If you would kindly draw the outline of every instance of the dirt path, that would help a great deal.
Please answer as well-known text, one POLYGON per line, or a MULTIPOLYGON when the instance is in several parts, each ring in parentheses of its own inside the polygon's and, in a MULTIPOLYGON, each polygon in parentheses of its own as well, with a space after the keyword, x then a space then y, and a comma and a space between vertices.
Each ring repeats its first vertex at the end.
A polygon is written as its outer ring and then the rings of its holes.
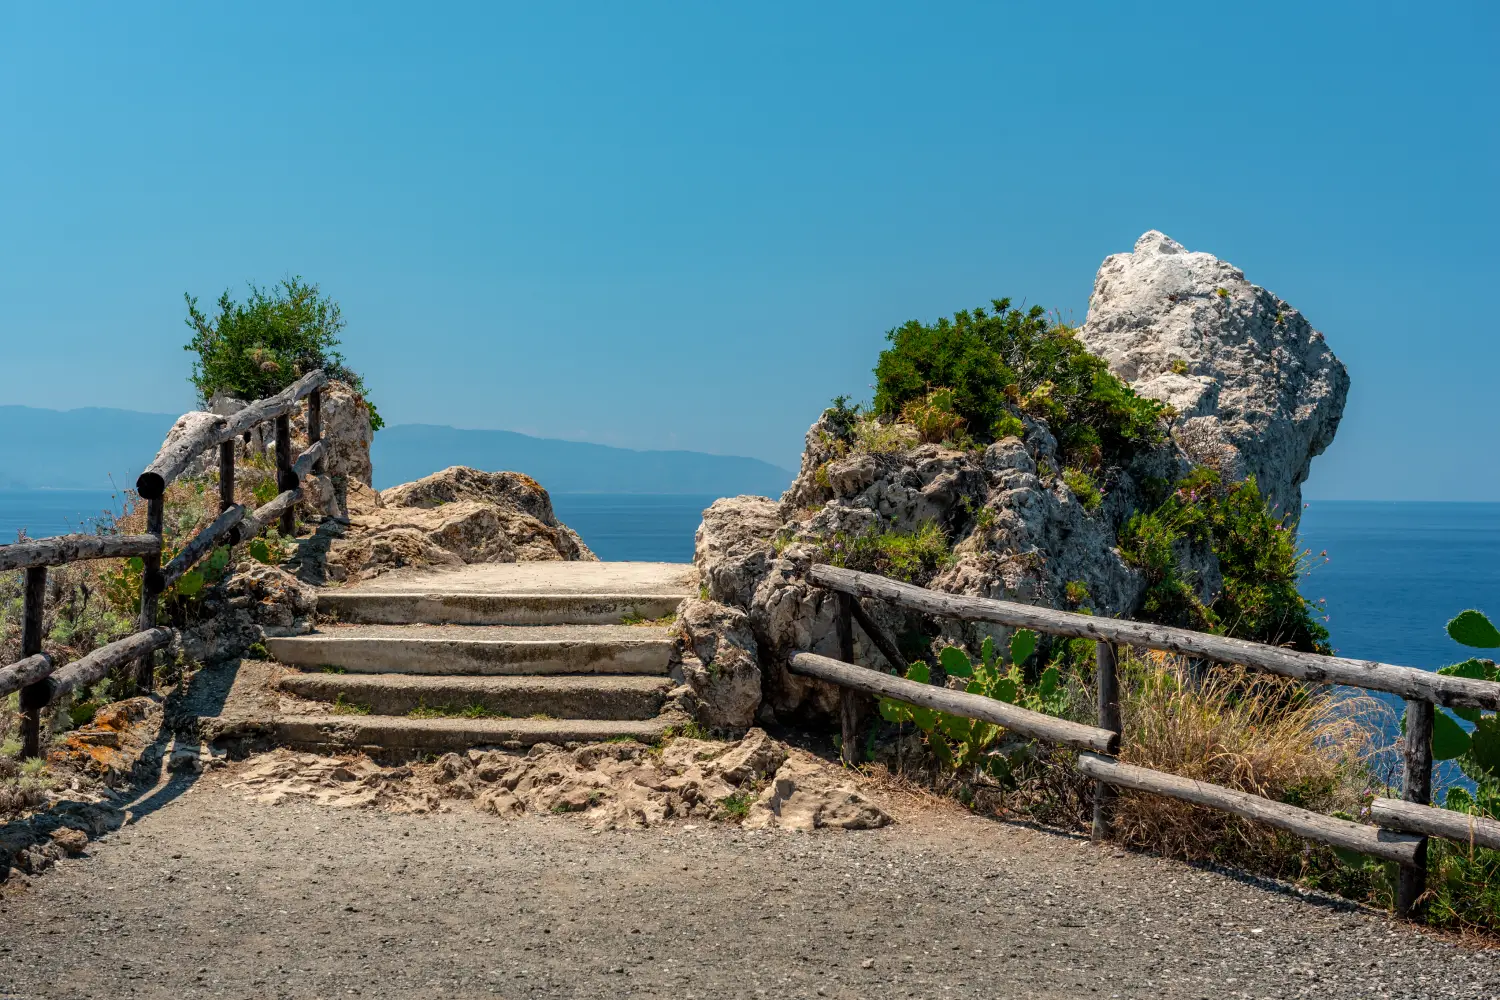
POLYGON ((879 831, 806 834, 672 823, 643 831, 591 832, 572 816, 504 820, 463 810, 437 815, 404 815, 291 802, 277 806, 250 803, 215 771, 172 801, 24 886, 0 889, 0 998, 147 997, 878 997, 974 998, 1489 997, 1500 995, 1500 951, 1477 951, 1361 911, 1216 874, 958 814, 893 811, 903 822, 879 831))

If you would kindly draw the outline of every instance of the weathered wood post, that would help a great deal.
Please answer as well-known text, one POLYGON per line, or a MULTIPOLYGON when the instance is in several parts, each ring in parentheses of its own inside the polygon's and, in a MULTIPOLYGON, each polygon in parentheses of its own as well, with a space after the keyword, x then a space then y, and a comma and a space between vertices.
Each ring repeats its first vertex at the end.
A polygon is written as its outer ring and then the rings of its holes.
MULTIPOLYGON (((161 572, 162 551, 159 543, 157 549, 143 557, 142 587, 139 630, 155 628, 160 595, 165 588, 161 572)), ((159 494, 147 500, 147 522, 146 533, 163 539, 164 497, 159 494)), ((154 687, 154 651, 143 655, 137 664, 136 683, 137 692, 148 695, 154 687)))
MULTIPOLYGON (((1096 674, 1098 727, 1119 734, 1122 730, 1117 671, 1117 660, 1115 647, 1107 641, 1096 641, 1096 674)), ((1114 793, 1113 787, 1103 780, 1096 780, 1093 813, 1092 840, 1097 843, 1108 837, 1114 793)))
MULTIPOLYGON (((23 599, 21 659, 32 656, 42 652, 43 617, 47 572, 46 566, 35 566, 26 569, 23 599)), ((27 758, 41 757, 40 736, 40 710, 44 706, 49 687, 45 680, 22 688, 19 694, 22 734, 22 757, 27 758)))
MULTIPOLYGON (((290 424, 290 417, 284 414, 275 419, 275 444, 278 492, 285 492, 296 489, 298 485, 297 479, 292 467, 290 424)), ((279 523, 279 532, 285 538, 293 537, 295 530, 295 511, 291 505, 281 515, 279 523)))
MULTIPOLYGON (((858 693, 847 687, 840 687, 840 714, 842 739, 841 758, 844 765, 854 765, 857 761, 859 710, 858 693)), ((854 660, 853 641, 853 616, 852 605, 856 598, 842 592, 837 592, 836 631, 839 648, 838 658, 843 662, 853 664, 854 660)))
MULTIPOLYGON (((1428 701, 1408 700, 1407 704, 1405 745, 1404 749, 1403 800, 1425 806, 1430 804, 1432 771, 1432 735, 1434 724, 1434 705, 1428 701)), ((1428 839, 1424 836, 1418 845, 1414 863, 1399 867, 1396 906, 1398 916, 1415 919, 1421 916, 1420 898, 1426 890, 1426 859, 1428 839)))
MULTIPOLYGON (((321 441, 321 389, 314 389, 307 397, 307 434, 309 447, 321 441)), ((311 471, 315 474, 322 475, 324 466, 324 459, 320 456, 313 466, 311 471)))
POLYGON ((235 504, 235 469, 234 440, 220 443, 218 468, 219 484, 219 513, 222 514, 235 504))

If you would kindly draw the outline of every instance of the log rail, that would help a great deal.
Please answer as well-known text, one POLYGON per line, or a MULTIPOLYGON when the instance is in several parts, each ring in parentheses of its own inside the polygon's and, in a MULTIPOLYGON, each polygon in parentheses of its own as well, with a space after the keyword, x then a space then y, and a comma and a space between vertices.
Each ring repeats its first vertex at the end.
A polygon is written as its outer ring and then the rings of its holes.
POLYGON ((155 652, 171 643, 174 632, 156 624, 160 597, 218 545, 231 545, 255 536, 275 520, 287 535, 294 529, 294 505, 302 495, 301 483, 311 472, 321 472, 325 454, 321 431, 320 391, 329 378, 320 370, 308 373, 281 392, 227 416, 197 411, 185 415, 175 423, 157 455, 137 479, 136 491, 145 504, 147 532, 136 535, 69 535, 0 545, 0 572, 25 571, 21 660, 0 668, 0 698, 19 691, 23 758, 41 757, 40 711, 66 693, 98 682, 112 671, 134 667, 136 690, 149 694, 153 684, 155 652), (41 649, 47 568, 83 560, 139 557, 143 566, 138 630, 65 665, 41 649), (167 486, 185 471, 193 460, 209 449, 216 449, 220 481, 219 516, 188 540, 166 566, 162 566, 164 497, 167 486), (265 421, 275 421, 278 496, 252 512, 234 502, 234 440, 265 421), (305 398, 309 447, 294 459, 290 453, 290 416, 305 398))
POLYGON ((1077 771, 1095 782, 1094 838, 1107 836, 1114 788, 1122 788, 1175 798, 1288 830, 1299 836, 1398 864, 1396 909, 1403 918, 1417 915, 1425 893, 1427 837, 1438 836, 1463 844, 1500 850, 1500 822, 1430 806, 1433 706, 1500 709, 1500 683, 1440 675, 1404 666, 1318 655, 1155 624, 1097 617, 1007 601, 937 592, 875 575, 819 563, 808 570, 808 581, 835 594, 842 661, 804 652, 795 653, 788 664, 791 672, 841 685, 844 759, 857 741, 857 713, 847 704, 854 693, 884 697, 1002 726, 1018 734, 1078 749, 1077 771), (1252 794, 1124 763, 1116 759, 1122 728, 1115 663, 1118 645, 1175 653, 1317 683, 1334 683, 1396 694, 1408 702, 1403 800, 1377 798, 1370 809, 1373 825, 1331 817, 1252 794), (1051 635, 1095 640, 1099 725, 1094 727, 1050 717, 991 699, 916 682, 856 665, 844 635, 857 623, 894 670, 903 665, 895 643, 860 605, 860 599, 880 600, 927 615, 1031 629, 1051 635))

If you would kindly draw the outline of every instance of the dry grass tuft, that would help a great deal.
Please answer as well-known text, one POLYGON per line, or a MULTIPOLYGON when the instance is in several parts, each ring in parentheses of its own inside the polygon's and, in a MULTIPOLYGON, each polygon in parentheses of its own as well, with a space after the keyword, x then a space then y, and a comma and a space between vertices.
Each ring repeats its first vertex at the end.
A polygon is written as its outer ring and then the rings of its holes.
MULTIPOLYGON (((1134 764, 1251 793, 1323 813, 1357 814, 1362 805, 1375 727, 1370 725, 1371 714, 1387 710, 1379 701, 1226 666, 1217 666, 1199 676, 1179 659, 1167 657, 1127 658, 1121 664, 1124 727, 1121 759, 1134 764)), ((1302 845, 1280 832, 1213 810, 1158 796, 1122 792, 1115 816, 1114 835, 1121 842, 1172 856, 1284 870, 1302 845)))

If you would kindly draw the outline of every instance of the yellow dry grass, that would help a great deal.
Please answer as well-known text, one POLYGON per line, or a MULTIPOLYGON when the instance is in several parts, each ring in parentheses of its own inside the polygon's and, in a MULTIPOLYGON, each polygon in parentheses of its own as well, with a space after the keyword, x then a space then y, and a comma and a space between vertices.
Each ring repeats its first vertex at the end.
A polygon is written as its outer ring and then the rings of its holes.
MULTIPOLYGON (((1227 666, 1216 666, 1197 676, 1186 663, 1172 657, 1124 657, 1121 682, 1124 728, 1121 759, 1134 764, 1251 793, 1324 813, 1359 811, 1375 729, 1370 723, 1371 714, 1386 710, 1378 701, 1227 666)), ((1122 793, 1115 815, 1114 837, 1127 844, 1178 857, 1242 862, 1281 858, 1298 847, 1283 834, 1216 811, 1155 795, 1122 793)))

